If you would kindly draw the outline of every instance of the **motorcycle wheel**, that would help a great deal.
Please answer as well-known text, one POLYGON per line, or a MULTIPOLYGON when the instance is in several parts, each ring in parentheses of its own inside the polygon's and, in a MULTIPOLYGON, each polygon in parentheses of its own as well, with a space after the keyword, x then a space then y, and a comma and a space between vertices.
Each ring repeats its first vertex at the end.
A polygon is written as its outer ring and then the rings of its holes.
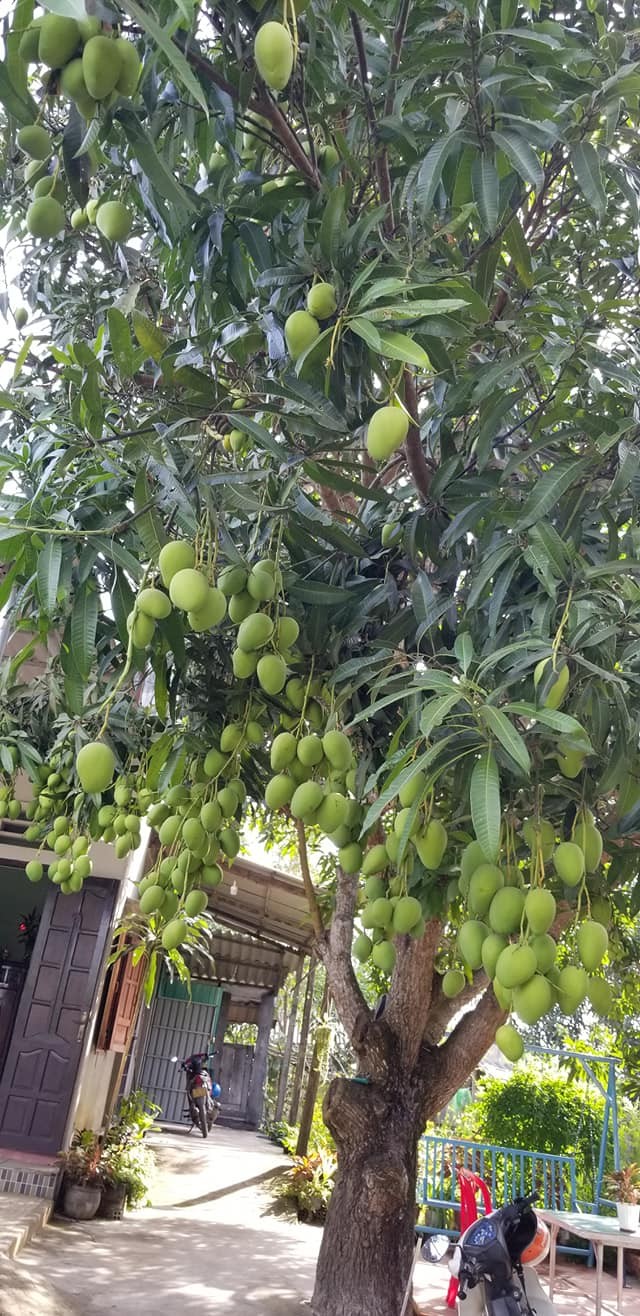
POLYGON ((200 1097, 195 1099, 194 1106, 195 1104, 197 1115, 197 1125, 200 1129, 203 1138, 207 1139, 208 1133, 208 1126, 206 1106, 206 1097, 200 1097))

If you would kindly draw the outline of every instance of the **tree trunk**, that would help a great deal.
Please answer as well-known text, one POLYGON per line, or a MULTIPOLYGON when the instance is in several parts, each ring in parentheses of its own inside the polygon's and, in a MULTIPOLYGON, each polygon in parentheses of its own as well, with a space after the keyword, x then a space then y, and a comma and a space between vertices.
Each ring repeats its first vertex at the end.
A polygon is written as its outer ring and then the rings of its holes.
POLYGON ((313 1316, 399 1316, 410 1272, 414 1241, 417 1144, 422 1122, 414 1089, 397 1075, 386 1085, 361 1083, 340 1078, 333 1081, 325 1100, 324 1116, 337 1144, 339 1166, 321 1246, 312 1305, 313 1316))

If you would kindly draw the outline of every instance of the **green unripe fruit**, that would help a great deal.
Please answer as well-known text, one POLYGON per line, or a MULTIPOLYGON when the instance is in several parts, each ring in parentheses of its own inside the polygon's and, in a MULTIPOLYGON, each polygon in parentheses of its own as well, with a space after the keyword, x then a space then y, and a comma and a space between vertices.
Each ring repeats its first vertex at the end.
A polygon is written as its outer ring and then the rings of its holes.
POLYGON ((112 782, 116 764, 115 757, 110 747, 100 741, 93 741, 82 747, 76 758, 76 769, 82 789, 88 794, 98 794, 108 789, 112 782))
POLYGON ((93 37, 100 34, 102 27, 100 19, 96 17, 88 17, 77 21, 78 25, 80 41, 84 45, 93 37))
MULTIPOLYGON (((569 665, 564 664, 556 668, 556 675, 543 702, 543 706, 550 709, 558 709, 562 704, 568 688, 570 677, 569 665)), ((536 689, 546 677, 548 665, 553 661, 549 658, 540 661, 536 666, 534 673, 534 685, 536 689)))
POLYGON ((187 925, 184 919, 179 918, 170 921, 163 930, 161 939, 163 948, 168 951, 177 949, 185 940, 187 936, 187 925))
POLYGON ((193 568, 185 568, 176 572, 172 577, 169 587, 170 600, 176 607, 185 612, 197 612, 204 608, 207 602, 209 588, 208 583, 204 575, 193 568))
POLYGON ((570 1015, 576 1011, 586 998, 589 985, 589 981, 584 968, 569 965, 560 970, 557 986, 558 1002, 563 1013, 570 1015))
POLYGON ((29 881, 34 883, 40 881, 44 874, 44 869, 42 863, 34 860, 26 864, 25 871, 26 875, 29 881))
POLYGON ((65 214, 61 204, 52 197, 41 197, 33 201, 28 208, 26 215, 26 227, 31 236, 44 239, 51 239, 64 230, 65 224, 65 214))
POLYGON ((57 815, 53 822, 53 829, 54 835, 58 838, 66 833, 69 827, 69 823, 65 815, 57 815))
POLYGON ((585 858, 583 852, 578 845, 573 842, 561 842, 554 852, 553 861, 556 872, 560 878, 567 886, 575 887, 582 881, 585 871, 585 858))
POLYGON ((584 854, 586 871, 592 873, 596 871, 602 859, 603 847, 603 839, 599 829, 591 822, 579 817, 574 827, 573 838, 576 844, 579 845, 584 854))
MULTIPOLYGON (((520 929, 525 900, 523 893, 518 887, 505 887, 497 890, 492 900, 489 909, 489 924, 494 933, 509 935, 516 932, 520 929)), ((471 885, 475 879, 471 878, 471 885)))
POLYGON ((181 829, 182 821, 178 815, 171 815, 161 824, 158 834, 162 845, 168 847, 172 846, 175 842, 181 829))
POLYGON ((418 771, 404 784, 399 793, 399 801, 402 808, 410 808, 419 797, 421 797, 425 789, 427 780, 426 776, 422 771, 418 771))
POLYGON ((373 944, 370 938, 364 933, 360 933, 356 938, 353 944, 352 951, 353 956, 361 963, 367 962, 371 954, 373 944))
POLYGON ((473 873, 478 867, 486 862, 482 848, 478 841, 473 841, 466 846, 462 852, 461 859, 461 876, 465 881, 469 881, 473 873))
POLYGON ((613 1006, 613 992, 609 984, 604 979, 589 977, 588 982, 587 994, 590 1002, 595 1011, 600 1015, 604 1017, 610 1016, 613 1006))
POLYGON ((229 723, 223 729, 220 738, 220 748, 223 753, 227 755, 233 753, 241 747, 244 742, 244 726, 240 723, 229 723))
POLYGON ((502 986, 509 989, 522 986, 533 977, 537 970, 537 963, 534 951, 529 945, 509 945, 502 951, 496 966, 496 977, 502 986))
POLYGON ((193 630, 197 632, 204 632, 209 630, 220 623, 224 617, 226 610, 226 600, 223 594, 215 587, 209 587, 204 607, 196 611, 190 610, 188 614, 188 621, 193 630))
POLYGON ((420 820, 416 814, 412 815, 412 810, 407 808, 399 810, 394 820, 394 832, 401 839, 406 827, 409 827, 409 835, 414 836, 420 824, 420 820))
POLYGON ((553 923, 556 915, 556 902, 552 892, 542 888, 534 888, 528 892, 525 901, 525 913, 532 932, 536 934, 542 934, 547 932, 553 923))
POLYGON ((25 182, 33 186, 37 182, 48 175, 49 171, 49 161, 44 161, 30 160, 25 167, 24 174, 25 182))
POLYGON ((578 777, 583 768, 585 755, 578 751, 569 747, 565 752, 557 756, 558 764, 562 775, 569 779, 574 779, 578 777))
POLYGON ((255 613, 242 621, 238 629, 237 640, 238 647, 247 652, 255 651, 265 646, 273 636, 274 625, 270 617, 264 613, 255 613))
POLYGON ((276 624, 275 633, 275 640, 276 646, 280 652, 289 650, 296 642, 299 636, 299 624, 294 618, 287 616, 281 616, 276 624))
POLYGON ((228 612, 230 620, 235 624, 241 623, 251 615, 258 612, 258 602, 255 600, 245 591, 230 598, 228 605, 228 612))
POLYGON ((122 72, 121 54, 117 42, 104 35, 96 35, 86 42, 82 54, 82 66, 88 94, 95 100, 100 101, 105 100, 115 89, 122 72))
POLYGON ((587 919, 579 927, 577 937, 577 946, 581 962, 588 971, 592 972, 600 966, 607 952, 609 941, 607 930, 603 925, 592 919, 587 919))
POLYGON ((205 775, 209 778, 213 778, 217 776, 224 766, 226 762, 226 758, 219 749, 215 747, 208 751, 204 761, 203 767, 205 775))
MULTIPOLYGON (((185 541, 176 540, 164 545, 159 554, 158 564, 163 582, 167 589, 170 585, 173 578, 179 571, 193 568, 195 563, 195 551, 192 544, 185 541)), ((87 204, 87 211, 89 214, 89 207, 92 203, 87 204)))
POLYGON ((147 915, 155 913, 161 909, 165 902, 165 889, 161 886, 156 884, 147 888, 140 898, 140 908, 143 914, 147 915))
POLYGON ((334 315, 337 309, 337 302, 335 289, 331 283, 321 282, 314 285, 309 291, 307 298, 307 311, 318 320, 327 319, 334 315))
POLYGON ((387 928, 390 924, 394 913, 394 909, 389 900, 384 897, 375 900, 370 907, 369 914, 369 922, 371 927, 387 928))
POLYGON ((72 213, 70 219, 71 226, 74 230, 78 231, 82 230, 88 226, 88 217, 85 209, 77 207, 72 213))
POLYGON ((143 613, 130 613, 127 619, 127 626, 131 633, 134 646, 139 649, 144 649, 152 642, 155 632, 155 622, 143 613))
POLYGON ((603 925, 605 928, 609 928, 612 918, 612 906, 611 901, 604 897, 600 896, 596 896, 591 901, 591 918, 598 923, 603 925))
POLYGON ((382 878, 376 875, 372 875, 366 881, 364 885, 364 890, 366 898, 370 903, 377 899, 382 898, 386 893, 386 886, 382 878))
POLYGON ((117 837, 114 844, 114 848, 116 857, 121 860, 125 858, 130 853, 131 847, 129 836, 126 834, 118 836, 117 837))
POLYGON ((224 817, 228 819, 232 817, 236 813, 239 803, 236 792, 230 787, 226 786, 221 789, 218 793, 217 800, 224 817))
POLYGON ((194 853, 197 853, 204 848, 207 842, 206 833, 199 818, 191 817, 185 820, 182 831, 182 841, 187 848, 194 853))
POLYGON ((499 983, 497 979, 493 980, 492 987, 494 995, 502 1010, 509 1011, 511 1007, 512 999, 512 994, 511 990, 506 989, 499 983))
POLYGON ((513 1008, 523 1022, 531 1026, 536 1023, 554 1007, 554 993, 551 985, 546 978, 539 973, 535 973, 533 977, 524 985, 515 989, 513 995, 513 1008))
POLYGON ((326 732, 322 738, 322 749, 325 756, 332 767, 339 771, 345 771, 350 768, 353 756, 349 739, 343 732, 334 729, 326 732))
POLYGON ((28 321, 28 313, 25 307, 18 307, 14 313, 14 319, 16 326, 19 330, 25 327, 28 321))
POLYGON ((388 522, 383 525, 381 532, 381 543, 383 548, 391 548, 397 546, 401 541, 403 534, 403 528, 401 524, 397 522, 388 522))
POLYGON ((55 853, 61 856, 67 853, 71 848, 71 838, 67 835, 59 835, 56 840, 54 846, 55 853))
POLYGON ((192 890, 186 898, 184 908, 188 917, 200 917, 208 907, 208 898, 206 892, 199 890, 192 890))
POLYGON ((209 888, 214 889, 222 883, 223 879, 223 874, 219 865, 212 863, 204 866, 201 873, 201 881, 209 888))
POLYGON ((247 581, 247 591, 253 599, 259 602, 267 602, 274 598, 276 591, 276 583, 272 575, 266 571, 261 571, 254 568, 250 574, 247 581))
POLYGON ((86 203, 85 210, 89 224, 94 224, 95 222, 98 209, 101 204, 101 198, 92 198, 86 203))
POLYGON ((317 782, 310 781, 301 783, 296 789, 292 797, 290 806, 292 817, 308 821, 316 813, 324 797, 323 789, 317 782))
POLYGON ((465 963, 474 971, 479 969, 482 964, 482 948, 484 941, 489 934, 489 929, 485 924, 476 920, 469 920, 461 925, 457 938, 457 944, 461 955, 465 963))
POLYGON ((285 774, 278 774, 268 782, 265 791, 265 802, 268 808, 275 809, 283 808, 291 802, 295 789, 295 784, 292 778, 285 774))
POLYGON ((414 896, 404 896, 399 899, 393 911, 393 931, 399 935, 408 934, 416 927, 422 917, 422 909, 420 903, 414 896))
POLYGON ((344 796, 337 792, 330 792, 323 800, 317 812, 316 821, 318 826, 328 835, 332 835, 340 827, 344 825, 347 815, 347 802, 344 796))
POLYGON ((38 55, 39 61, 52 69, 61 68, 69 62, 79 45, 80 39, 78 24, 74 19, 63 17, 53 14, 46 14, 41 21, 39 32, 38 55))
POLYGON ((448 837, 446 829, 439 819, 431 819, 424 832, 415 836, 414 843, 421 861, 425 868, 433 871, 438 869, 442 862, 447 846, 448 837))
POLYGON ((321 148, 319 155, 319 163, 322 170, 327 172, 334 168, 339 162, 339 156, 335 147, 331 144, 327 144, 321 148))
POLYGON ((557 951, 557 945, 554 939, 548 933, 536 934, 532 939, 530 944, 535 954, 539 973, 547 974, 552 968, 555 963, 557 951))
POLYGON ((485 939, 482 946, 482 965, 489 978, 494 979, 498 958, 508 943, 506 936, 491 932, 485 939))
POLYGON ((325 718, 322 706, 316 700, 312 699, 308 701, 306 708, 306 718, 311 727, 318 731, 323 727, 325 718))
POLYGON ((464 973, 458 969, 450 969, 444 975, 442 981, 442 990, 445 997, 453 999, 460 995, 466 984, 466 979, 464 973))
POLYGON ((387 975, 391 975, 395 966, 396 958, 396 952, 393 943, 389 941, 382 941, 373 946, 371 958, 373 962, 381 971, 387 975))
POLYGON ((260 686, 269 696, 275 696, 283 690, 286 682, 287 672, 286 664, 279 654, 267 654, 258 660, 256 672, 260 686))
POLYGON ((286 695, 292 707, 297 711, 301 711, 304 704, 306 693, 306 683, 297 677, 293 677, 287 682, 286 689, 286 695))
POLYGON ((468 901, 470 908, 475 914, 482 915, 488 912, 495 895, 504 884, 504 877, 501 869, 495 865, 484 863, 472 874, 469 886, 468 901))
POLYGON ((63 69, 60 76, 60 89, 62 93, 74 102, 85 99, 88 95, 81 58, 74 58, 63 69))
POLYGON ((39 180, 35 185, 33 192, 34 198, 51 196, 61 204, 63 203, 66 197, 66 189, 62 178, 54 179, 53 175, 48 175, 44 178, 39 180))
POLYGON ((383 872, 388 865, 388 858, 385 846, 381 844, 377 844, 370 848, 365 855, 362 866, 362 872, 366 876, 383 872))
POLYGON ((138 595, 136 600, 137 608, 147 616, 156 620, 164 620, 171 614, 171 601, 164 592, 156 588, 144 588, 138 595))
POLYGON ((61 858, 57 866, 57 875, 60 880, 68 880, 71 875, 72 869, 71 861, 69 859, 61 858))
POLYGON ((288 317, 285 323, 285 338, 291 358, 296 361, 309 349, 319 336, 320 332, 320 327, 317 320, 307 310, 296 310, 288 317))
POLYGON ((495 1040, 497 1046, 506 1059, 513 1063, 515 1063, 521 1059, 524 1052, 524 1042, 514 1026, 510 1024, 505 1024, 497 1029, 495 1040))
POLYGON ((345 873, 350 874, 357 872, 360 868, 362 864, 362 848, 358 843, 353 842, 339 849, 338 858, 340 865, 345 873))
POLYGON ((297 745, 297 757, 302 764, 307 767, 313 767, 320 763, 323 756, 323 745, 321 740, 315 733, 311 733, 302 737, 297 745))
POLYGON ((81 855, 75 860, 74 867, 75 873, 83 880, 89 876, 92 870, 92 861, 88 855, 81 855))
POLYGON ((222 571, 218 579, 218 587, 227 599, 233 595, 241 594, 245 589, 248 577, 245 569, 239 566, 229 566, 222 571))
POLYGON ((33 160, 38 161, 48 160, 51 155, 52 147, 51 140, 46 130, 41 125, 34 124, 23 127, 18 131, 16 139, 18 147, 33 160))
POLYGON ((296 756, 297 744, 296 738, 290 732, 282 732, 275 737, 272 744, 270 752, 270 760, 271 766, 274 771, 278 772, 292 763, 296 756))
POLYGON ((204 804, 200 811, 200 822, 207 833, 215 832, 221 824, 222 820, 222 811, 219 803, 215 800, 211 800, 204 804))
POLYGON ((24 30, 20 39, 18 50, 21 59, 26 63, 33 63, 38 62, 39 56, 39 46, 40 28, 42 24, 42 17, 35 20, 24 30))
POLYGON ((266 84, 275 91, 282 91, 289 81, 293 70, 294 58, 293 42, 289 31, 282 23, 271 21, 261 25, 256 35, 254 45, 254 56, 258 72, 266 84))
POLYGON ((219 835, 219 839, 220 847, 226 857, 232 860, 236 857, 239 852, 240 846, 240 839, 237 832, 232 827, 223 828, 219 835))
POLYGON ((538 826, 534 819, 527 819, 523 826, 523 838, 530 851, 535 854, 539 845, 545 863, 551 859, 555 846, 555 828, 547 820, 541 819, 538 826))
POLYGON ((409 420, 405 412, 396 406, 386 406, 376 411, 370 421, 367 430, 366 442, 368 453, 374 461, 382 461, 387 459, 403 444, 407 437, 409 426, 409 420))
POLYGON ((232 654, 232 667, 234 675, 241 680, 249 679, 256 671, 258 660, 258 655, 255 651, 247 652, 237 647, 232 654))
POLYGON ((114 41, 120 64, 120 71, 115 88, 122 96, 129 97, 134 95, 138 85, 142 66, 134 45, 124 37, 119 37, 114 41))
POLYGON ((122 243, 129 237, 132 226, 132 220, 131 213, 121 201, 108 201, 101 204, 98 208, 95 221, 98 229, 108 240, 117 243, 122 243))
POLYGON ((177 893, 173 889, 165 891, 165 899, 161 911, 162 917, 167 923, 174 919, 178 911, 179 905, 179 898, 177 893))

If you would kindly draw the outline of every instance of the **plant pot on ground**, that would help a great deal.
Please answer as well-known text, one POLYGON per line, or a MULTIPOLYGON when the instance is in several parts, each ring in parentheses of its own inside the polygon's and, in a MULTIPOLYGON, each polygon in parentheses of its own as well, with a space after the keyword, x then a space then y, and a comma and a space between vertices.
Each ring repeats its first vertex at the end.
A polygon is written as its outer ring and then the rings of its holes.
POLYGON ((90 1220, 95 1216, 101 1199, 102 1183, 99 1168, 101 1152, 101 1143, 99 1135, 91 1130, 82 1130, 75 1133, 71 1148, 65 1153, 61 1154, 60 1160, 64 1170, 59 1203, 62 1213, 72 1219, 79 1220, 90 1220))
POLYGON ((619 1227, 622 1232, 636 1233, 640 1223, 640 1168, 636 1163, 632 1163, 609 1174, 606 1181, 606 1188, 612 1195, 616 1203, 619 1227))

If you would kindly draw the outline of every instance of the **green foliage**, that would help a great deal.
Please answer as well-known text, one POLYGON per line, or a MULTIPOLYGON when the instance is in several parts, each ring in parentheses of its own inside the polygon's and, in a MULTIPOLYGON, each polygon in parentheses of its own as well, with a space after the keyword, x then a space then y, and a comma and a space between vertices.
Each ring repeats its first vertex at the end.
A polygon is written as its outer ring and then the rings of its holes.
POLYGON ((136 1090, 122 1100, 103 1138, 99 1167, 99 1171, 102 1181, 107 1185, 126 1184, 126 1201, 129 1208, 148 1204, 149 1184, 156 1164, 153 1149, 144 1142, 145 1135, 153 1125, 160 1108, 141 1090, 136 1090))
POLYGON ((578 1194, 586 1200, 593 1200, 603 1119, 604 1102, 587 1084, 569 1080, 564 1072, 555 1075, 522 1070, 507 1080, 486 1079, 481 1083, 477 1100, 465 1113, 462 1124, 467 1136, 496 1145, 555 1154, 572 1154, 576 1158, 578 1194))
POLYGON ((335 1156, 329 1152, 312 1152, 305 1156, 294 1157, 293 1165, 279 1185, 277 1191, 279 1197, 295 1203, 297 1213, 300 1220, 320 1223, 324 1221, 333 1189, 337 1164, 335 1156))

